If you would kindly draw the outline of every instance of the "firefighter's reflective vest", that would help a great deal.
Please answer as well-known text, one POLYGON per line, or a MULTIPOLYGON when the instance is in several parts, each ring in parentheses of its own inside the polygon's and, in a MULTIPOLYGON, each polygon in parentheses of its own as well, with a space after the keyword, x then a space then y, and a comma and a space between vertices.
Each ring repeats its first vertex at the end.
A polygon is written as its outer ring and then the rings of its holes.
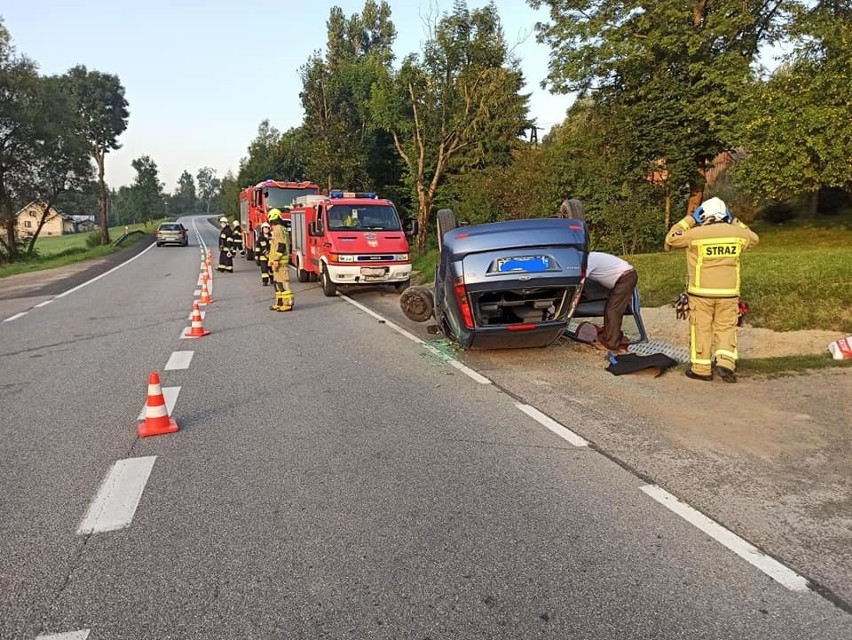
POLYGON ((692 216, 686 216, 670 229, 665 240, 666 247, 687 248, 688 284, 687 292, 692 295, 717 298, 740 296, 740 256, 742 251, 758 243, 758 236, 739 220, 728 223, 724 222, 697 226, 692 216))

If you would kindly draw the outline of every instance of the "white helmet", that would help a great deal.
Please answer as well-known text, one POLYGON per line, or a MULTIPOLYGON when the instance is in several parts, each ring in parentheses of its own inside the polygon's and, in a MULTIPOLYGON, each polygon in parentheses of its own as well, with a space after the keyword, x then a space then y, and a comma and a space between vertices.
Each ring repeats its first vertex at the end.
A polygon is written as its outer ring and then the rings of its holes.
POLYGON ((224 216, 222 216, 221 218, 220 216, 219 222, 222 223, 222 222, 226 223, 228 222, 228 218, 224 216))
POLYGON ((703 202, 693 216, 702 224, 707 224, 717 222, 725 222, 731 220, 731 216, 730 211, 724 201, 717 197, 713 197, 703 202))
POLYGON ((264 222, 261 224, 261 228, 263 229, 267 229, 271 228, 271 226, 268 222, 264 222))

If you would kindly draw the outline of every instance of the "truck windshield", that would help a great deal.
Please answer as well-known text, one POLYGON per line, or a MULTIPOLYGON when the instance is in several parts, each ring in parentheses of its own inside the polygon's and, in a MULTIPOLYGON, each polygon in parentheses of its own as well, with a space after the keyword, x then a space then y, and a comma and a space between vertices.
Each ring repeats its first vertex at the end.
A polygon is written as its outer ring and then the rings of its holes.
POLYGON ((266 200, 267 210, 274 208, 282 209, 286 207, 292 207, 295 198, 307 195, 316 195, 317 191, 313 189, 281 188, 279 187, 269 187, 263 190, 266 200))
POLYGON ((328 230, 343 230, 350 231, 354 230, 373 231, 401 231, 401 225, 396 211, 393 207, 385 205, 349 204, 336 204, 329 207, 328 214, 328 230))

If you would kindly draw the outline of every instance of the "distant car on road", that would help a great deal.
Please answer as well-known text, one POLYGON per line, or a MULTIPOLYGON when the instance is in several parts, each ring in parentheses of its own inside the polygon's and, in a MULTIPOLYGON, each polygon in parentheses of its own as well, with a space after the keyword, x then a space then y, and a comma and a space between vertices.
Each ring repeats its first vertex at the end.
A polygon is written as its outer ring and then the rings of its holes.
POLYGON ((184 247, 188 246, 188 236, 186 228, 180 223, 161 223, 156 232, 156 244, 159 247, 165 244, 176 244, 184 247))

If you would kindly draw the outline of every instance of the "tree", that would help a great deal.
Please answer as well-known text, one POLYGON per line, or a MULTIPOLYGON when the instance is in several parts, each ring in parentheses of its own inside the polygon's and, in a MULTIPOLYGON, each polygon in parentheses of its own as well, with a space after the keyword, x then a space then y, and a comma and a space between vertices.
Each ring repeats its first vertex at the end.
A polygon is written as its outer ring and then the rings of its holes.
POLYGON ((162 216, 164 211, 163 184, 160 180, 160 173, 156 162, 149 156, 141 156, 133 160, 130 164, 136 172, 136 177, 130 187, 130 199, 133 209, 131 218, 135 223, 144 220, 148 220, 162 216))
POLYGON ((248 156, 242 159, 237 180, 239 184, 247 186, 269 178, 280 180, 303 180, 306 174, 305 167, 306 145, 302 128, 293 128, 282 134, 274 127, 270 125, 269 120, 264 120, 259 124, 257 136, 248 146, 248 156))
POLYGON ((0 218, 5 228, 5 239, 0 234, 0 261, 4 256, 11 261, 17 259, 19 254, 15 233, 16 225, 15 213, 23 198, 22 191, 28 183, 36 153, 36 147, 42 135, 41 124, 38 113, 39 81, 36 65, 26 57, 17 55, 11 43, 10 35, 0 19, 0 218))
POLYGON ((89 151, 96 164, 100 194, 100 210, 101 244, 109 244, 108 202, 106 185, 104 180, 105 166, 105 156, 109 151, 121 148, 117 139, 126 128, 129 115, 125 91, 117 76, 97 71, 90 71, 82 64, 69 70, 65 75, 65 84, 68 92, 73 96, 78 118, 77 124, 79 132, 88 143, 89 151))
POLYGON ((801 194, 810 195, 810 215, 817 214, 819 190, 828 186, 852 190, 852 132, 850 128, 849 71, 852 65, 852 7, 847 1, 823 1, 798 16, 794 26, 796 47, 789 63, 779 68, 771 78, 757 84, 744 103, 740 134, 741 145, 747 150, 747 158, 734 166, 733 173, 739 186, 747 188, 753 195, 766 200, 785 200, 801 194))
POLYGON ((197 194, 195 180, 190 172, 184 169, 178 180, 178 185, 171 199, 170 210, 172 214, 180 214, 194 211, 197 205, 197 194))
POLYGON ((316 52, 300 70, 303 86, 300 96, 305 114, 303 127, 311 142, 311 153, 305 158, 309 173, 328 187, 370 188, 372 180, 367 168, 375 168, 373 151, 379 146, 387 151, 387 142, 376 130, 369 106, 372 88, 393 60, 392 46, 396 35, 388 2, 367 0, 361 13, 346 18, 339 7, 332 8, 327 23, 327 53, 324 59, 316 52))
POLYGON ((406 58, 398 71, 388 73, 375 89, 371 104, 372 111, 378 123, 389 132, 407 171, 407 178, 416 199, 419 225, 417 249, 421 252, 425 250, 433 202, 441 182, 452 163, 461 153, 469 152, 476 165, 477 148, 495 144, 504 145, 528 125, 527 110, 528 96, 519 94, 524 80, 516 62, 509 55, 496 9, 492 3, 470 13, 462 0, 457 0, 451 14, 445 14, 437 23, 425 47, 422 60, 413 54, 406 58))
POLYGON ((547 83, 557 92, 594 93, 601 109, 613 104, 633 135, 632 145, 644 165, 662 161, 666 172, 674 184, 682 183, 689 188, 688 210, 692 210, 703 198, 705 172, 713 158, 731 146, 733 120, 743 89, 752 82, 751 67, 762 43, 777 36, 788 17, 788 11, 800 4, 798 0, 760 0, 752 3, 739 0, 692 0, 678 3, 635 0, 527 0, 532 7, 550 6, 551 23, 537 25, 539 41, 552 46, 547 83))
POLYGON ((50 215, 51 208, 66 194, 83 192, 92 180, 92 168, 86 142, 78 133, 74 125, 73 106, 68 96, 62 89, 60 77, 42 78, 39 84, 38 101, 38 110, 40 117, 40 137, 33 150, 33 160, 28 183, 21 189, 27 199, 41 203, 42 213, 37 222, 35 230, 28 243, 27 254, 32 255, 39 234, 50 215))
POLYGON ((216 177, 216 173, 214 169, 205 166, 200 169, 197 174, 198 194, 199 200, 205 207, 205 212, 209 215, 211 204, 213 204, 220 188, 221 183, 220 179, 216 177))

